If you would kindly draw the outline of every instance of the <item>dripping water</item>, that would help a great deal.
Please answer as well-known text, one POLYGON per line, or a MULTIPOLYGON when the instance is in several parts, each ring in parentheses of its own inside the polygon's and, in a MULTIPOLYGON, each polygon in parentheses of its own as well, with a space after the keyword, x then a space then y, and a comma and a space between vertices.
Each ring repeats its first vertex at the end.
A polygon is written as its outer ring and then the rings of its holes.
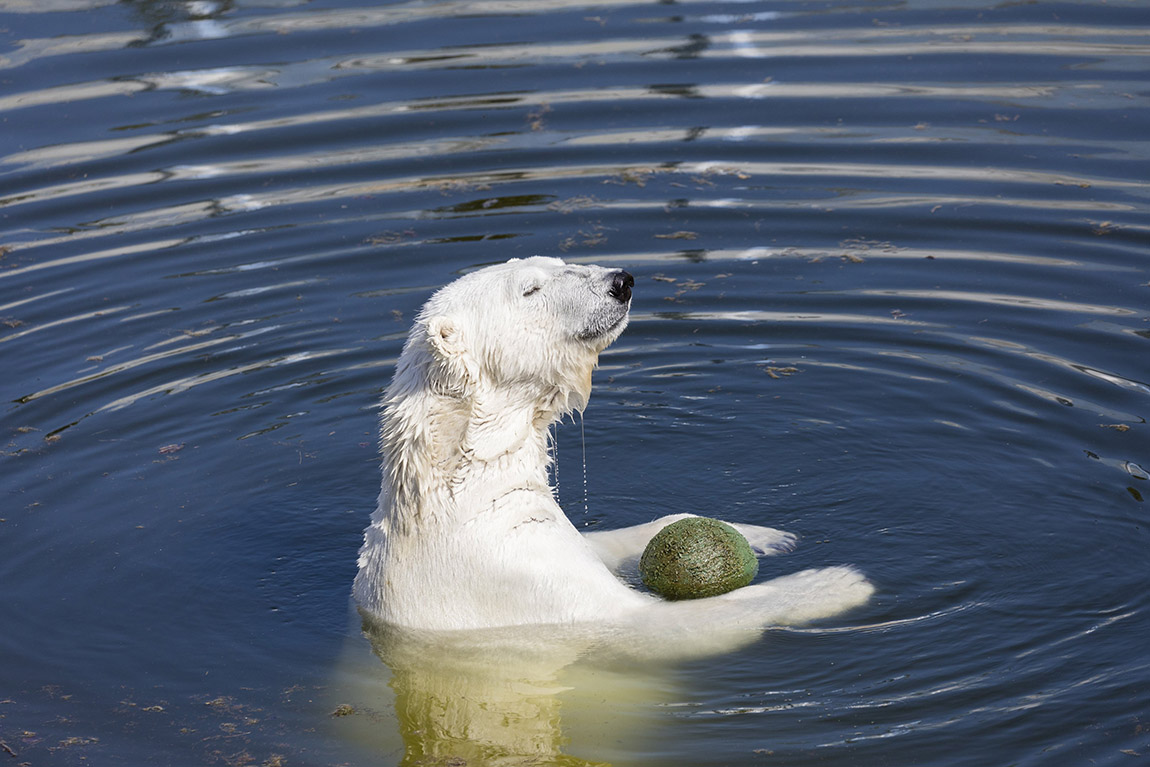
POLYGON ((585 516, 589 512, 588 495, 587 462, 586 455, 585 424, 584 414, 580 410, 579 415, 581 434, 582 457, 583 475, 583 492, 584 512, 585 516))
MULTIPOLYGON (((549 429, 549 449, 551 461, 550 470, 553 496, 562 509, 563 507, 559 475, 559 469, 558 446, 559 442, 558 433, 562 422, 557 422, 549 429)), ((583 414, 579 413, 580 428, 583 490, 583 500, 584 514, 589 513, 589 498, 585 427, 583 414)))
POLYGON ((559 484, 558 436, 558 430, 561 423, 557 422, 552 424, 548 431, 549 437, 549 444, 551 463, 551 469, 552 491, 555 501, 562 507, 559 484))

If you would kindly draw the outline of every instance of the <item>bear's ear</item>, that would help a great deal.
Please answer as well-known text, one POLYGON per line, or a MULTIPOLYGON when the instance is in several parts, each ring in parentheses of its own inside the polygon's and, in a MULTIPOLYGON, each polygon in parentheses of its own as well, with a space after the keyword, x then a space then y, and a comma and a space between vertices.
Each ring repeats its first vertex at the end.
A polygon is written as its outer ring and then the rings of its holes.
POLYGON ((455 397, 464 397, 470 394, 478 380, 478 366, 466 349, 464 336, 454 318, 443 316, 433 316, 426 321, 427 341, 433 363, 429 372, 429 382, 433 389, 439 393, 455 397))

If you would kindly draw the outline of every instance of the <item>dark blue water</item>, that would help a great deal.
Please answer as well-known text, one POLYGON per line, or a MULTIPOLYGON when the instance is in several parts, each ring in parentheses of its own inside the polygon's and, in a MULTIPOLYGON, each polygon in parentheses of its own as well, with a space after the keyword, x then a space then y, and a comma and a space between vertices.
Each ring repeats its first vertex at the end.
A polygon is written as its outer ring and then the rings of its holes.
MULTIPOLYGON (((1150 570, 1147 565, 1150 482, 1150 12, 1137 2, 538 2, 408 2, 0 0, 0 723, 0 742, 13 764, 400 764, 498 763, 756 765, 1133 764, 1150 752, 1150 570), (831 563, 854 562, 879 588, 869 606, 813 627, 772 631, 742 651, 661 669, 592 668, 517 700, 507 728, 530 736, 542 721, 555 753, 417 752, 410 702, 434 683, 393 671, 373 655, 348 602, 357 549, 378 489, 375 406, 414 314, 431 290, 476 266, 534 253, 625 268, 636 276, 632 327, 604 357, 586 420, 559 430, 559 496, 577 526, 621 526, 684 510, 785 528, 803 536, 796 553, 764 562, 763 577, 831 563)), ((463 719, 499 709, 492 682, 473 670, 454 677, 463 719)))

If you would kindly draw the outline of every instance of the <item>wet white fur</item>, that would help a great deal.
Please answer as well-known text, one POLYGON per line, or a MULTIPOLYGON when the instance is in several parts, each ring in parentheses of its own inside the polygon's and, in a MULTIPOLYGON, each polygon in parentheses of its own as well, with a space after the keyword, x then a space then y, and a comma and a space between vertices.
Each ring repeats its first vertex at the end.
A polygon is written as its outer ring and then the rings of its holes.
MULTIPOLYGON (((410 629, 446 630, 535 625, 576 624, 688 635, 698 632, 747 630, 826 617, 865 602, 874 589, 853 567, 834 567, 804 571, 701 600, 668 602, 628 587, 614 575, 623 563, 639 555, 653 534, 683 514, 624 529, 580 534, 558 506, 548 481, 548 428, 553 422, 586 405, 598 356, 625 328, 629 306, 610 294, 613 270, 536 257, 488 267, 462 277, 432 295, 414 324, 383 402, 382 425, 383 479, 377 506, 360 552, 354 595, 362 611, 383 623, 410 629)), ((735 525, 763 554, 791 548, 794 536, 766 527, 735 525)))

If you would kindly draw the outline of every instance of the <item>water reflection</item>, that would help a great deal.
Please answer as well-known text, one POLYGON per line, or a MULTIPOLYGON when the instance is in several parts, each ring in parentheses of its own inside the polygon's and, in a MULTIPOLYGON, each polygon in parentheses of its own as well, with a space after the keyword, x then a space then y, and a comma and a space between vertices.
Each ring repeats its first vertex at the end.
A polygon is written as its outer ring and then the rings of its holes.
POLYGON ((343 657, 341 701, 359 716, 347 716, 337 724, 343 735, 377 754, 392 750, 397 732, 387 730, 371 712, 393 712, 404 755, 401 764, 546 764, 579 765, 600 764, 657 747, 649 740, 661 732, 665 738, 666 708, 677 699, 677 670, 685 661, 730 653, 761 638, 760 628, 718 629, 718 623, 705 621, 689 626, 667 626, 665 632, 646 627, 536 626, 461 632, 417 632, 386 626, 365 617, 361 629, 370 642, 370 657, 360 641, 350 644, 343 657))
POLYGON ((228 0, 190 0, 186 2, 173 2, 169 0, 127 0, 127 4, 140 16, 150 29, 150 36, 145 43, 216 39, 230 36, 228 31, 219 18, 233 9, 233 3, 228 0))
POLYGON ((336 726, 373 753, 391 751, 397 734, 403 749, 402 765, 445 764, 541 764, 594 765, 626 741, 629 748, 642 739, 645 719, 650 725, 658 703, 667 698, 667 686, 652 669, 631 659, 625 672, 619 659, 597 650, 595 638, 542 627, 461 634, 424 634, 364 623, 373 656, 351 654, 346 676, 354 686, 344 690, 356 715, 340 719, 336 726), (369 712, 394 711, 398 732, 387 730, 369 712), (385 686, 378 667, 381 659, 391 675, 385 686))

